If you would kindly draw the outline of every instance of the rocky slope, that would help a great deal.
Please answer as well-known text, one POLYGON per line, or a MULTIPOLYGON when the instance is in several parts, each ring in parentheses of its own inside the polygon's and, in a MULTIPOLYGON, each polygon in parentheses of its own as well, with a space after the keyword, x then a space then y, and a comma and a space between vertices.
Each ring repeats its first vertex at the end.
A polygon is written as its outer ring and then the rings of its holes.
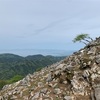
POLYGON ((59 62, 48 67, 44 68, 40 71, 28 75, 23 79, 13 84, 8 85, 4 86, 2 90, 0 92, 0 100, 100 100, 100 38, 98 38, 90 44, 89 45, 63 60, 59 62))

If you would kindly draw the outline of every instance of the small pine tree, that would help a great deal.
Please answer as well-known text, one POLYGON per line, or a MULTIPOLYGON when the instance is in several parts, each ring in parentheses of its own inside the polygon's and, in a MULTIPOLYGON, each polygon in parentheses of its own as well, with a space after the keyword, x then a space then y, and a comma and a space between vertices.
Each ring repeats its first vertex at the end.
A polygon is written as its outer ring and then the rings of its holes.
POLYGON ((88 42, 89 43, 94 40, 88 35, 90 34, 80 34, 76 36, 73 40, 74 44, 76 42, 81 42, 85 44, 86 46, 88 42))

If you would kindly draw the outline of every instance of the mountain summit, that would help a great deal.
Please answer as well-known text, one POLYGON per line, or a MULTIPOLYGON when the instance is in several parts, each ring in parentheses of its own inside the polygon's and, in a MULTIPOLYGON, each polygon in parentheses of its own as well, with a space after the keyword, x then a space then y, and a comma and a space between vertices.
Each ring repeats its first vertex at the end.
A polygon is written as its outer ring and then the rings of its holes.
POLYGON ((85 47, 77 52, 74 53, 70 56, 61 61, 54 64, 48 67, 41 69, 41 71, 34 72, 33 74, 28 74, 26 77, 19 81, 15 83, 8 85, 4 86, 2 90, 0 92, 0 100, 100 100, 100 37, 98 38, 97 38, 85 47))

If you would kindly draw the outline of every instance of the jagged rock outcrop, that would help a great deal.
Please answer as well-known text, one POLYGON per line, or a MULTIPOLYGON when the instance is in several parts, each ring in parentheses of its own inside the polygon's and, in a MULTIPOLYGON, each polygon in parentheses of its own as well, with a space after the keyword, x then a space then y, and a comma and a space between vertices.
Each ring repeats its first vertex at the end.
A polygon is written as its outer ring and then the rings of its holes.
POLYGON ((96 40, 91 43, 91 45, 89 45, 82 49, 77 52, 73 53, 72 55, 61 61, 48 67, 43 68, 41 71, 35 72, 32 74, 27 75, 25 78, 15 83, 8 85, 4 86, 2 90, 0 92, 0 100, 100 100, 100 44, 100 38, 97 38, 96 40))

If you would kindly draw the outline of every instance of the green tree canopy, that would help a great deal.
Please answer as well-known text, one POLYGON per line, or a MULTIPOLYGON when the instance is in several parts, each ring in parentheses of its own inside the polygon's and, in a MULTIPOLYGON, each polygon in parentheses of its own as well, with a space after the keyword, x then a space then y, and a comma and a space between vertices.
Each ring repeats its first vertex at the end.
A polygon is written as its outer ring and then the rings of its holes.
POLYGON ((92 40, 92 38, 88 35, 90 34, 80 34, 76 36, 73 40, 74 44, 76 42, 81 42, 87 45, 87 41, 89 44, 92 40))

